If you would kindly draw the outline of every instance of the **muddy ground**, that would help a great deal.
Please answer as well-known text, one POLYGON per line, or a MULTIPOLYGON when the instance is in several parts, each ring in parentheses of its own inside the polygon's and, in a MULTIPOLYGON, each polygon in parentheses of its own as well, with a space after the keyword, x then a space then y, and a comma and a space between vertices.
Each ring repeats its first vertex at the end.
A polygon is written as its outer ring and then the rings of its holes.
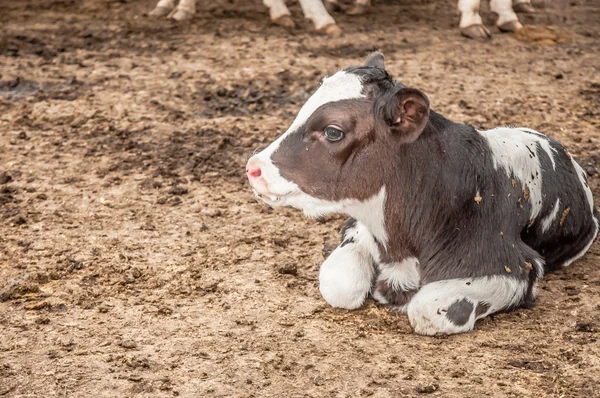
MULTIPOLYGON (((146 18, 154 1, 1 0, 0 5, 0 397, 168 397, 409 397, 426 395, 444 397, 599 397, 600 389, 600 245, 596 243, 584 259, 544 280, 537 307, 494 316, 479 323, 474 333, 443 338, 412 335, 406 317, 370 302, 363 309, 351 312, 329 309, 318 293, 317 275, 325 247, 336 241, 342 217, 311 221, 293 209, 273 210, 255 201, 244 175, 244 163, 255 148, 265 146, 283 131, 323 76, 359 62, 374 48, 386 52, 388 71, 428 93, 433 108, 451 118, 485 128, 501 125, 525 125, 563 141, 588 172, 597 199, 600 193, 600 0, 533 1, 539 13, 521 17, 524 23, 538 27, 516 37, 493 30, 494 40, 483 43, 460 38, 453 0, 379 1, 371 14, 361 17, 335 16, 346 35, 336 39, 315 35, 296 4, 291 7, 299 27, 290 32, 270 24, 265 8, 256 0, 201 2, 198 15, 187 25, 146 18)), ((490 26, 494 19, 486 2, 483 17, 490 26)))

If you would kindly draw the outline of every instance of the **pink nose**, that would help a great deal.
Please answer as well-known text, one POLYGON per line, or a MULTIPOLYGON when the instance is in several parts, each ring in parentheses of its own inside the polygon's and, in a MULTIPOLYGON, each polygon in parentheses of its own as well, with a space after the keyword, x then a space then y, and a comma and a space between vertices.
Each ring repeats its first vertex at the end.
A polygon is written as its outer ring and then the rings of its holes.
POLYGON ((258 167, 253 166, 249 166, 247 170, 247 173, 249 177, 256 178, 260 177, 262 173, 260 168, 258 167))

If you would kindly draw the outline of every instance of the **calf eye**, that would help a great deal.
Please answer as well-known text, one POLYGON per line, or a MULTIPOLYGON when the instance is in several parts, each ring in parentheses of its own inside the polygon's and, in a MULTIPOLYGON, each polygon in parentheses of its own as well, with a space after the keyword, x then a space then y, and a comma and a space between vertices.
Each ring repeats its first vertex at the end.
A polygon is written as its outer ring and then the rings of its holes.
POLYGON ((325 128, 324 132, 326 139, 332 142, 335 142, 341 140, 344 136, 344 132, 336 127, 332 126, 329 126, 325 128))

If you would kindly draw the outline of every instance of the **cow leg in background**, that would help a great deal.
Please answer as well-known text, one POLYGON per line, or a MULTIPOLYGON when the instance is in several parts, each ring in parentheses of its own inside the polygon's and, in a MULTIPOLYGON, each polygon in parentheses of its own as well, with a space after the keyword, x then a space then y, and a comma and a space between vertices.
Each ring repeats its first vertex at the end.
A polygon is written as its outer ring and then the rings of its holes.
POLYGON ((475 39, 487 39, 491 38, 491 34, 484 25, 480 15, 479 14, 480 0, 458 0, 458 8, 461 15, 460 20, 460 31, 464 36, 475 39))
POLYGON ((157 4, 155 8, 149 13, 150 16, 155 17, 164 17, 168 15, 175 7, 175 0, 160 0, 157 4))
POLYGON ((168 16, 168 18, 171 18, 177 21, 182 21, 191 19, 194 15, 196 11, 196 7, 195 0, 181 0, 177 6, 168 16))
POLYGON ((421 282, 418 260, 414 257, 408 257, 402 261, 390 264, 378 264, 379 273, 375 285, 375 290, 373 294, 373 298, 382 304, 388 304, 401 311, 406 311, 406 306, 419 289, 421 282))
POLYGON ((349 15, 361 15, 366 13, 368 9, 371 5, 371 0, 356 0, 356 1, 353 7, 348 12, 349 15))
POLYGON ((513 0, 513 8, 515 12, 520 13, 534 13, 535 9, 531 3, 530 0, 513 0))
POLYGON ((411 327, 416 333, 424 335, 451 334, 466 332, 473 330, 476 320, 483 318, 488 315, 502 310, 519 306, 526 297, 528 290, 528 285, 527 281, 514 276, 505 276, 498 275, 487 277, 443 280, 424 285, 408 304, 407 313, 411 327))
POLYGON ((294 28, 295 24, 291 17, 291 13, 287 7, 284 0, 263 0, 263 4, 269 8, 270 18, 273 23, 286 28, 294 28))
POLYGON ((321 266, 319 274, 320 292, 327 303, 336 308, 353 309, 360 308, 370 292, 375 272, 373 253, 377 251, 375 240, 366 227, 355 220, 350 219, 342 232, 342 243, 335 249, 321 266))
POLYGON ((520 23, 516 14, 513 10, 511 0, 491 0, 490 5, 491 10, 498 15, 497 25, 500 30, 504 32, 515 32, 523 27, 521 23, 520 23))
POLYGON ((323 0, 299 0, 301 7, 306 18, 312 21, 317 31, 321 31, 332 36, 339 36, 341 33, 341 29, 337 26, 335 21, 327 11, 322 1, 323 0))

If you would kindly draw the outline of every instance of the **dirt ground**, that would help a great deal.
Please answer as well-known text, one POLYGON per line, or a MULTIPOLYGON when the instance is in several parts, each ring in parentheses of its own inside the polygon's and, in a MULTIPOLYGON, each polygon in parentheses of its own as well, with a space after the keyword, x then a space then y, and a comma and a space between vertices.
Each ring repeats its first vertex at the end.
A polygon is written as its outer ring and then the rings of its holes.
MULTIPOLYGON (((284 131, 322 77, 359 62, 374 48, 385 51, 388 71, 428 94, 433 108, 451 118, 485 129, 500 125, 524 125, 563 141, 588 172, 597 199, 600 194, 600 0, 534 0, 538 13, 520 18, 534 28, 515 35, 495 33, 492 41, 482 43, 459 37, 454 0, 376 1, 372 13, 363 17, 335 16, 345 33, 340 39, 316 35, 295 2, 291 8, 299 27, 289 32, 272 24, 259 0, 200 2, 198 15, 187 25, 146 18, 154 0, 105 1, 101 0, 0 0, 0 397, 365 397, 600 397, 600 244, 595 244, 585 258, 565 270, 546 276, 536 308, 485 318, 471 334, 434 338, 412 335, 406 316, 370 302, 363 309, 351 312, 330 309, 319 295, 317 276, 325 247, 337 242, 341 216, 311 221, 293 209, 273 210, 255 201, 244 174, 245 161, 257 147, 263 147, 284 131)), ((490 27, 494 22, 486 2, 482 14, 490 27)))

